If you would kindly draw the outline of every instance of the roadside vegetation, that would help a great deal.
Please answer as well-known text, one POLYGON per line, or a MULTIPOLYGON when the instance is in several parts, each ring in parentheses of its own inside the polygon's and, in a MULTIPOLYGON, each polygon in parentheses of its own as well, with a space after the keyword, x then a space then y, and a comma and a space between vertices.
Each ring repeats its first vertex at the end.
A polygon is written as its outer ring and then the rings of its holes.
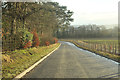
POLYGON ((7 52, 1 56, 3 57, 2 59, 2 74, 3 78, 14 78, 14 77, 22 72, 36 62, 45 56, 56 48, 61 44, 59 43, 55 43, 57 44, 53 44, 49 46, 36 47, 38 48, 35 47, 21 50, 16 50, 11 52, 7 52))
POLYGON ((70 17, 73 15, 73 12, 69 10, 68 11, 66 6, 60 6, 59 3, 55 2, 45 2, 47 1, 39 2, 4 2, 3 0, 2 5, 2 43, 2 51, 13 51, 17 49, 21 49, 33 47, 42 46, 52 44, 54 44, 57 36, 57 32, 60 28, 64 28, 70 25, 70 22, 74 20, 70 17))
POLYGON ((119 49, 117 48, 119 48, 118 44, 118 40, 77 40, 79 39, 75 40, 77 39, 72 40, 68 39, 62 39, 63 41, 67 41, 71 42, 76 45, 76 46, 85 50, 87 50, 99 55, 100 55, 113 60, 119 62, 120 62, 120 56, 119 49))

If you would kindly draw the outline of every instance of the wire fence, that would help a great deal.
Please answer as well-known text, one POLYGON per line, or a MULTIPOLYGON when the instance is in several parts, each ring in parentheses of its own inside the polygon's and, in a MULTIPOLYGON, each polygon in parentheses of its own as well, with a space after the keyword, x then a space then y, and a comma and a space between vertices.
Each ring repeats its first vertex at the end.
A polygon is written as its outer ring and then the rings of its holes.
POLYGON ((20 48, 21 44, 21 40, 20 40, 19 36, 15 35, 13 36, 6 36, 2 37, 2 52, 7 51, 14 51, 16 49, 20 48))
POLYGON ((99 51, 107 53, 115 54, 116 55, 120 55, 119 51, 119 47, 117 42, 106 42, 100 41, 102 42, 97 42, 83 41, 75 41, 76 43, 82 47, 89 48, 87 49, 99 51))

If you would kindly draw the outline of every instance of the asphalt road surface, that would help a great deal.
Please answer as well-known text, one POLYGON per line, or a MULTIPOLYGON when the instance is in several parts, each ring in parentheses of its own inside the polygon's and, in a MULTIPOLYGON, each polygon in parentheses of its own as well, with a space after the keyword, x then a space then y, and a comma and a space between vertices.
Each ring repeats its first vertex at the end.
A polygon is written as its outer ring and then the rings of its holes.
POLYGON ((67 42, 61 42, 61 45, 58 50, 57 50, 53 53, 46 59, 40 64, 37 66, 23 77, 24 78, 118 78, 118 63, 113 61, 100 56, 96 55, 95 54, 88 51, 77 48, 74 44, 67 42))

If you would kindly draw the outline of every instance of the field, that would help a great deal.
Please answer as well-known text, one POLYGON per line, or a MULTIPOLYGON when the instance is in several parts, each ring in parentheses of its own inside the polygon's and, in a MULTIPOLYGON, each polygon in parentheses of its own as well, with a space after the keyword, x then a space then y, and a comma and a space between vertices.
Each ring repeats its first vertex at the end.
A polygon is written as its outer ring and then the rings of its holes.
POLYGON ((109 58, 118 62, 120 62, 119 58, 120 59, 119 45, 117 44, 119 44, 118 40, 103 40, 102 39, 100 40, 95 39, 97 40, 92 39, 90 40, 91 39, 87 40, 73 39, 72 40, 68 39, 63 39, 64 41, 68 41, 74 43, 77 47, 90 51, 102 56, 109 58))
POLYGON ((81 40, 83 41, 79 40, 77 41, 76 41, 80 46, 84 47, 95 50, 109 53, 117 55, 119 55, 119 53, 118 46, 119 48, 118 44, 118 40, 81 40))

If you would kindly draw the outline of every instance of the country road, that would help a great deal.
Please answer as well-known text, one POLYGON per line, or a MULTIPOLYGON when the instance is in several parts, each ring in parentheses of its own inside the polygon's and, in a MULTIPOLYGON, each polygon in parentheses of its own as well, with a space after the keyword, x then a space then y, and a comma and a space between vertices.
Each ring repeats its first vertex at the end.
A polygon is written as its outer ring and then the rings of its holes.
POLYGON ((95 54, 88 51, 86 51, 76 47, 74 44, 67 42, 61 42, 60 41, 61 45, 58 50, 57 50, 53 53, 46 59, 40 64, 33 69, 33 70, 26 74, 23 78, 117 78, 118 76, 118 63, 113 61, 100 56, 96 55, 95 54))

